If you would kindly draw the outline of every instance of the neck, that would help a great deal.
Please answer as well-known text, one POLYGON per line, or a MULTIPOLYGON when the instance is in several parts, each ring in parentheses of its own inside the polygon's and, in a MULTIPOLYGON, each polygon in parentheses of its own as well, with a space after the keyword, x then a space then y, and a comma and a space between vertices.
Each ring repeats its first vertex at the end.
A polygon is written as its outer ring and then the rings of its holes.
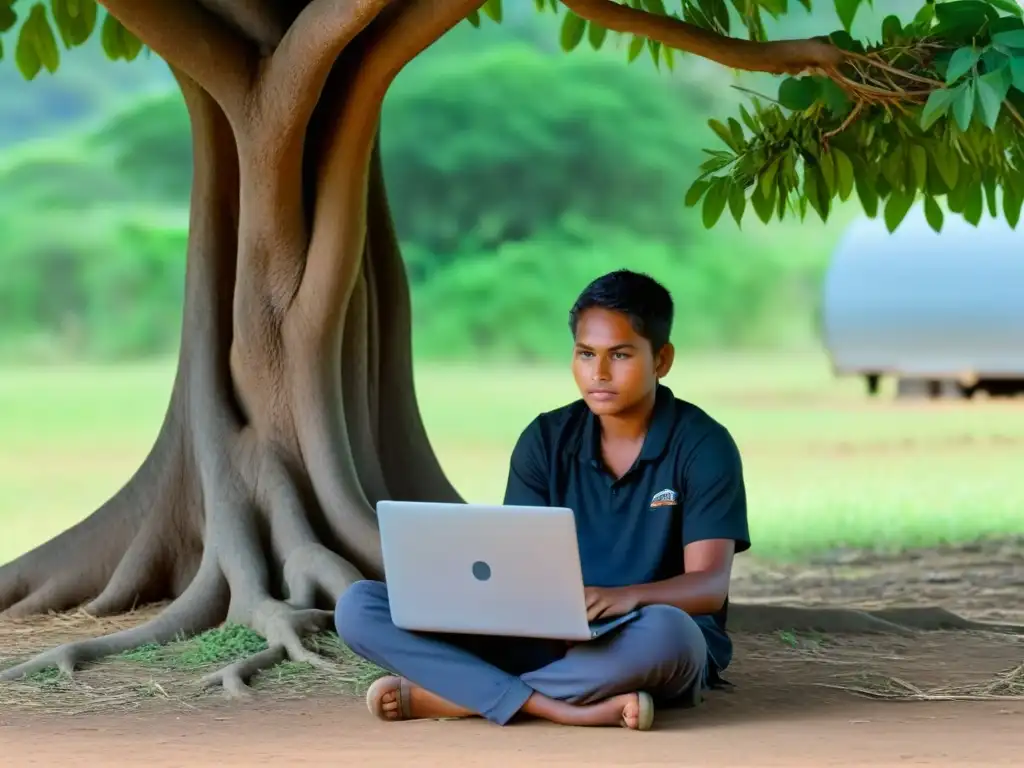
POLYGON ((647 397, 628 410, 614 415, 607 415, 599 416, 602 438, 606 440, 619 441, 639 441, 644 438, 649 427, 655 404, 657 387, 647 397))

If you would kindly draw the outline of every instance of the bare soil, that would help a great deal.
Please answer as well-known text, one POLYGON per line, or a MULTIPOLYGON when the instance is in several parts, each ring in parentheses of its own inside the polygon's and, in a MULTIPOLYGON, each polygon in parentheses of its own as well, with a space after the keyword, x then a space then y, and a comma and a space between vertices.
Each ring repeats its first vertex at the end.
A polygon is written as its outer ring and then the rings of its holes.
MULTIPOLYGON (((932 632, 910 636, 825 636, 784 633, 736 636, 736 659, 727 676, 736 688, 712 692, 701 709, 660 713, 653 733, 561 728, 529 722, 502 729, 481 721, 384 724, 371 719, 357 693, 365 688, 365 672, 346 665, 336 677, 287 668, 261 676, 254 699, 238 702, 198 691, 196 670, 146 665, 118 658, 80 672, 73 683, 45 679, 0 689, 0 765, 322 765, 344 763, 439 765, 635 765, 770 766, 1021 765, 1024 727, 1024 637, 974 632, 932 632)), ((736 600, 880 607, 935 604, 976 619, 1024 623, 1024 539, 889 555, 858 552, 837 552, 814 564, 786 565, 747 562, 738 567, 736 600)), ((32 621, 0 622, 0 665, 61 640, 113 627, 83 616, 68 615, 32 621)), ((147 612, 118 620, 137 623, 147 612)))

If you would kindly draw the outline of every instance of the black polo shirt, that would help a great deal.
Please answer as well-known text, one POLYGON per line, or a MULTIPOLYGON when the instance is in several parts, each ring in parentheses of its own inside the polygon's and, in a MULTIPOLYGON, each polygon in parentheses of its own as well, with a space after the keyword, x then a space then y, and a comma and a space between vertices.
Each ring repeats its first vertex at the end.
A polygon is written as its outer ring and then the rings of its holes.
MULTIPOLYGON (((735 540, 737 553, 750 549, 744 481, 739 451, 728 430, 700 408, 675 397, 668 387, 659 384, 651 423, 636 463, 617 481, 604 467, 601 457, 599 421, 582 400, 540 415, 522 433, 513 451, 504 502, 509 505, 565 506, 574 511, 584 582, 588 586, 611 587, 635 585, 670 578, 684 573, 683 547, 694 541, 719 538, 735 540)), ((693 616, 704 632, 713 664, 721 671, 731 662, 732 644, 725 630, 727 605, 713 615, 693 616)))

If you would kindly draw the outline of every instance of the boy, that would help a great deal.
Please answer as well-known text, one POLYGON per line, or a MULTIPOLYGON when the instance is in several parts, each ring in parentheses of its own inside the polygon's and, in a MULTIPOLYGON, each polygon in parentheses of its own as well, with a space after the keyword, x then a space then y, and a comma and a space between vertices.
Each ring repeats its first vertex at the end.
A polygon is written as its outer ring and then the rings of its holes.
POLYGON ((647 275, 621 270, 598 278, 584 290, 569 314, 574 343, 572 371, 582 399, 537 417, 523 432, 513 451, 504 502, 511 505, 567 506, 575 511, 589 620, 608 618, 640 608, 640 617, 600 640, 571 646, 551 641, 410 633, 391 624, 386 585, 368 580, 354 584, 339 600, 336 617, 339 634, 354 652, 395 673, 376 682, 366 697, 371 711, 384 720, 480 716, 503 726, 519 713, 572 725, 618 725, 646 731, 652 723, 654 702, 694 705, 732 659, 732 645, 725 628, 732 555, 750 548, 740 453, 727 430, 696 406, 677 399, 660 381, 672 367, 674 351, 669 339, 673 315, 673 301, 665 288, 647 275))

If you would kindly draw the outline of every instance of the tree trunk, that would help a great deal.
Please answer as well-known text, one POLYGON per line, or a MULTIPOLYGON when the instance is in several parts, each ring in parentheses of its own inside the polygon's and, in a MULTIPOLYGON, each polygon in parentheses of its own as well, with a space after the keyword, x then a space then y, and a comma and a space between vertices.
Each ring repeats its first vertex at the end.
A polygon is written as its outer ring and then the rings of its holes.
MULTIPOLYGON (((181 73, 177 73, 193 121, 194 175, 182 342, 176 379, 164 424, 152 452, 122 490, 85 521, 0 569, 0 612, 10 618, 82 605, 94 615, 117 613, 143 602, 172 599, 170 607, 152 623, 106 637, 61 647, 0 674, 9 680, 53 663, 70 672, 76 665, 150 642, 162 642, 231 620, 249 625, 268 639, 275 664, 284 654, 309 659, 299 640, 304 632, 328 627, 336 599, 356 579, 384 577, 373 505, 381 498, 459 500, 429 445, 412 384, 410 293, 387 202, 375 123, 365 151, 359 152, 360 131, 340 128, 328 151, 343 171, 325 175, 341 186, 323 191, 316 205, 332 212, 324 239, 310 238, 307 250, 329 253, 335 286, 329 293, 319 281, 304 292, 287 264, 276 259, 284 227, 274 213, 302 204, 276 198, 273 185, 258 178, 260 147, 240 146, 226 116, 211 96, 181 73)), ((217 679, 237 690, 239 680, 217 679)))
MULTIPOLYGON (((415 0, 393 7, 385 0, 346 4, 313 0, 288 25, 253 0, 154 3, 137 0, 105 0, 105 5, 175 67, 193 123, 194 173, 180 360, 167 414, 152 452, 122 489, 87 520, 0 569, 0 614, 14 617, 81 606, 96 616, 124 611, 139 603, 170 599, 170 606, 151 622, 109 636, 67 644, 0 673, 7 681, 55 664, 69 674, 77 665, 148 643, 162 643, 230 620, 248 625, 268 640, 268 650, 207 680, 241 692, 245 677, 286 657, 317 662, 301 643, 303 634, 330 626, 334 602, 355 579, 384 576, 374 506, 382 498, 458 500, 427 440, 413 388, 409 289, 387 202, 378 144, 379 109, 388 85, 403 65, 483 0, 415 0)), ((949 615, 873 616, 857 612, 733 606, 733 622, 754 632, 777 628, 888 632, 950 620, 949 615)))

